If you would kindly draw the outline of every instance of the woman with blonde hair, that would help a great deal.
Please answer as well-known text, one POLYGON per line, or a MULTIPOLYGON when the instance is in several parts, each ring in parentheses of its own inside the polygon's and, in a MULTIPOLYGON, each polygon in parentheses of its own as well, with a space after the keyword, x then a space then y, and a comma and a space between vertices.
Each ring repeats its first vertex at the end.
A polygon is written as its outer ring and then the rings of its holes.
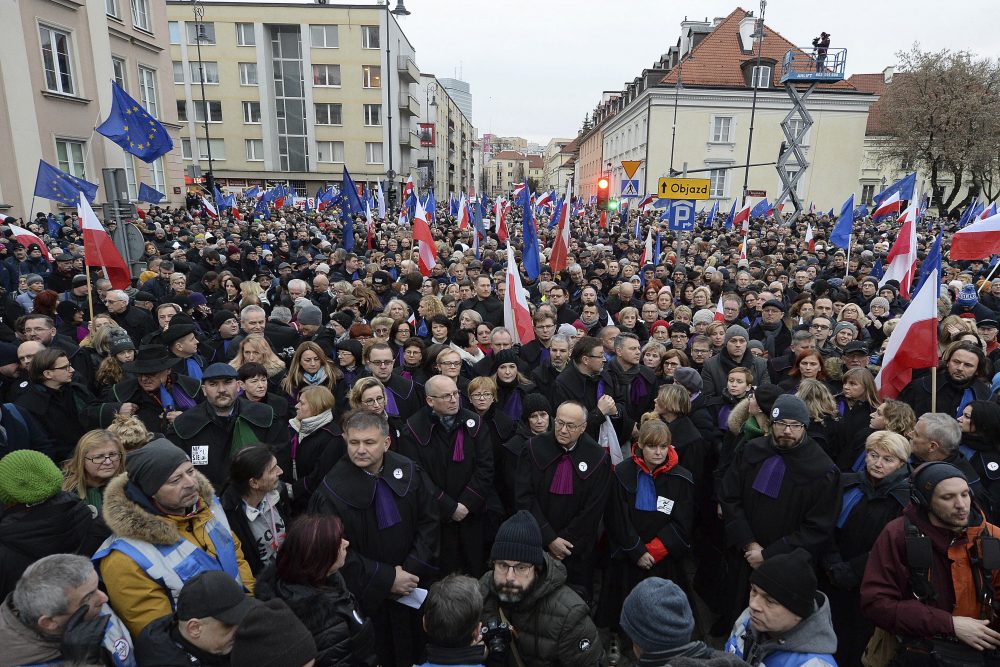
POLYGON ((831 442, 830 434, 839 417, 838 407, 831 392, 825 383, 816 379, 803 379, 794 394, 804 402, 809 412, 811 421, 807 428, 807 435, 817 442, 829 456, 833 459, 836 453, 831 451, 836 443, 831 442))
POLYGON ((126 452, 130 452, 140 448, 147 444, 153 439, 153 435, 147 429, 143 422, 135 416, 118 415, 106 429, 120 441, 126 452))
POLYGON ((871 321, 863 314, 861 307, 854 303, 847 303, 841 310, 837 322, 849 322, 854 325, 858 333, 857 340, 869 340, 871 335, 867 328, 871 321))
POLYGON ((96 517, 100 517, 103 504, 103 493, 106 486, 112 478, 124 472, 126 451, 118 437, 108 430, 98 429, 89 431, 80 438, 71 456, 63 465, 64 480, 62 487, 64 491, 73 492, 93 508, 96 517))
POLYGON ((661 387, 654 401, 653 415, 668 425, 673 437, 673 445, 679 456, 679 463, 692 474, 695 486, 701 491, 705 490, 709 481, 705 476, 711 471, 706 469, 709 452, 709 443, 690 419, 691 399, 689 391, 679 383, 665 385, 661 387))
MULTIPOLYGON (((957 315, 948 315, 939 323, 939 331, 938 342, 939 356, 943 356, 945 351, 949 345, 956 341, 961 334, 968 333, 976 333, 975 320, 967 318, 963 318, 957 315)), ((888 336, 892 334, 885 334, 888 336)))
POLYGON ((295 417, 288 421, 292 434, 290 445, 278 455, 278 462, 283 471, 283 478, 291 487, 290 494, 293 515, 306 511, 310 495, 319 485, 326 474, 347 451, 341 430, 334 420, 333 410, 335 405, 334 394, 326 386, 310 386, 302 389, 295 405, 295 417))
POLYGON ((391 299, 386 305, 382 312, 382 316, 390 317, 394 322, 405 321, 410 317, 410 307, 401 299, 391 299))
POLYGON ((916 423, 916 416, 911 406, 901 401, 889 399, 881 403, 871 415, 869 425, 872 430, 888 430, 908 438, 916 423))
POLYGON ((426 339, 430 336, 430 323, 432 318, 437 315, 445 315, 445 309, 440 297, 433 295, 425 295, 420 299, 417 310, 417 323, 415 335, 420 337, 426 339))
POLYGON ((270 345, 262 334, 248 334, 240 343, 239 348, 236 355, 230 363, 232 367, 238 370, 244 363, 260 363, 268 373, 268 383, 272 391, 277 391, 285 375, 286 367, 284 362, 275 354, 270 345))
POLYGON ((871 413, 883 402, 879 396, 871 373, 866 368, 854 368, 845 372, 842 379, 842 390, 835 398, 840 418, 831 430, 830 440, 835 456, 831 457, 842 471, 860 470, 864 463, 863 456, 865 439, 873 432, 869 426, 871 413))
POLYGON ((304 389, 311 386, 325 386, 335 397, 344 395, 345 389, 341 387, 342 373, 331 361, 323 350, 316 342, 306 341, 299 345, 290 363, 288 374, 280 384, 292 410, 298 401, 300 392, 304 389))

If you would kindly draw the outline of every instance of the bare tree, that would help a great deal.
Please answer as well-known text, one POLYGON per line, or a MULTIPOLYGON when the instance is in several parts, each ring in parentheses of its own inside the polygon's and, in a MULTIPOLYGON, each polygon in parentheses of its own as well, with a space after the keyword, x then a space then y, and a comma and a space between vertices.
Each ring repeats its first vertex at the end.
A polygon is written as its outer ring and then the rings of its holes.
POLYGON ((1000 191, 1000 63, 961 51, 923 52, 916 43, 909 52, 899 52, 900 70, 887 88, 879 106, 883 109, 879 123, 882 129, 875 149, 880 164, 906 165, 929 173, 933 198, 942 217, 954 208, 960 208, 982 193, 1000 191), (968 190, 962 201, 955 201, 966 186, 968 190))

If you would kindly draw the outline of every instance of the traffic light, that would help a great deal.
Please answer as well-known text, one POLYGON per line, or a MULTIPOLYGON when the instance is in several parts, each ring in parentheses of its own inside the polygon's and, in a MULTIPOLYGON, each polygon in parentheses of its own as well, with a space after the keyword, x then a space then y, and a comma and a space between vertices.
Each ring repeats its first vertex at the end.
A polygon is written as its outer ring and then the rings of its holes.
POLYGON ((598 210, 608 210, 609 194, 610 181, 607 177, 602 177, 598 180, 597 187, 598 187, 597 194, 597 206, 598 210))
POLYGON ((607 203, 607 210, 612 211, 617 211, 619 207, 619 200, 615 199, 610 199, 607 203))

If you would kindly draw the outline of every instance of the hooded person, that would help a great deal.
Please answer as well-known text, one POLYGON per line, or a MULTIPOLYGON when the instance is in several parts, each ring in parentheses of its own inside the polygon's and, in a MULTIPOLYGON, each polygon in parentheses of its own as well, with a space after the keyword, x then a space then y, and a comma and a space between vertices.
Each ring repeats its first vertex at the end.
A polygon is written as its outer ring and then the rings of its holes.
POLYGON ((104 496, 103 515, 112 534, 94 555, 107 590, 111 605, 122 618, 133 635, 138 635, 150 622, 173 612, 185 581, 200 571, 221 570, 251 593, 254 582, 250 567, 243 556, 240 543, 231 530, 223 510, 208 480, 196 471, 185 451, 163 438, 159 438, 128 454, 125 473, 115 478, 108 485, 104 496))
POLYGON ((755 385, 771 384, 767 368, 767 363, 764 358, 755 356, 749 349, 750 334, 742 325, 734 324, 726 329, 723 346, 719 353, 713 356, 704 363, 702 371, 703 391, 708 396, 721 395, 726 386, 728 375, 732 369, 741 366, 750 370, 753 376, 755 385))
POLYGON ((736 622, 726 645, 726 651, 740 658, 753 667, 761 666, 765 664, 810 667, 837 666, 833 657, 837 644, 837 638, 833 628, 829 602, 824 594, 818 591, 814 567, 807 552, 798 549, 790 553, 780 555, 766 561, 756 569, 750 577, 751 589, 749 606, 736 622))

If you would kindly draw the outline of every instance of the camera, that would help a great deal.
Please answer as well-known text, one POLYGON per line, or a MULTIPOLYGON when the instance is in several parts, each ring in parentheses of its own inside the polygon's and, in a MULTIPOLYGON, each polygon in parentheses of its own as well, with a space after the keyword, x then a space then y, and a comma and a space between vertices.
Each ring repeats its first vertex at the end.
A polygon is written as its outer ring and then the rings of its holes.
POLYGON ((506 655, 507 649, 512 637, 511 629, 509 625, 503 622, 498 618, 491 618, 481 627, 481 637, 483 642, 486 646, 491 657, 501 657, 506 655))

